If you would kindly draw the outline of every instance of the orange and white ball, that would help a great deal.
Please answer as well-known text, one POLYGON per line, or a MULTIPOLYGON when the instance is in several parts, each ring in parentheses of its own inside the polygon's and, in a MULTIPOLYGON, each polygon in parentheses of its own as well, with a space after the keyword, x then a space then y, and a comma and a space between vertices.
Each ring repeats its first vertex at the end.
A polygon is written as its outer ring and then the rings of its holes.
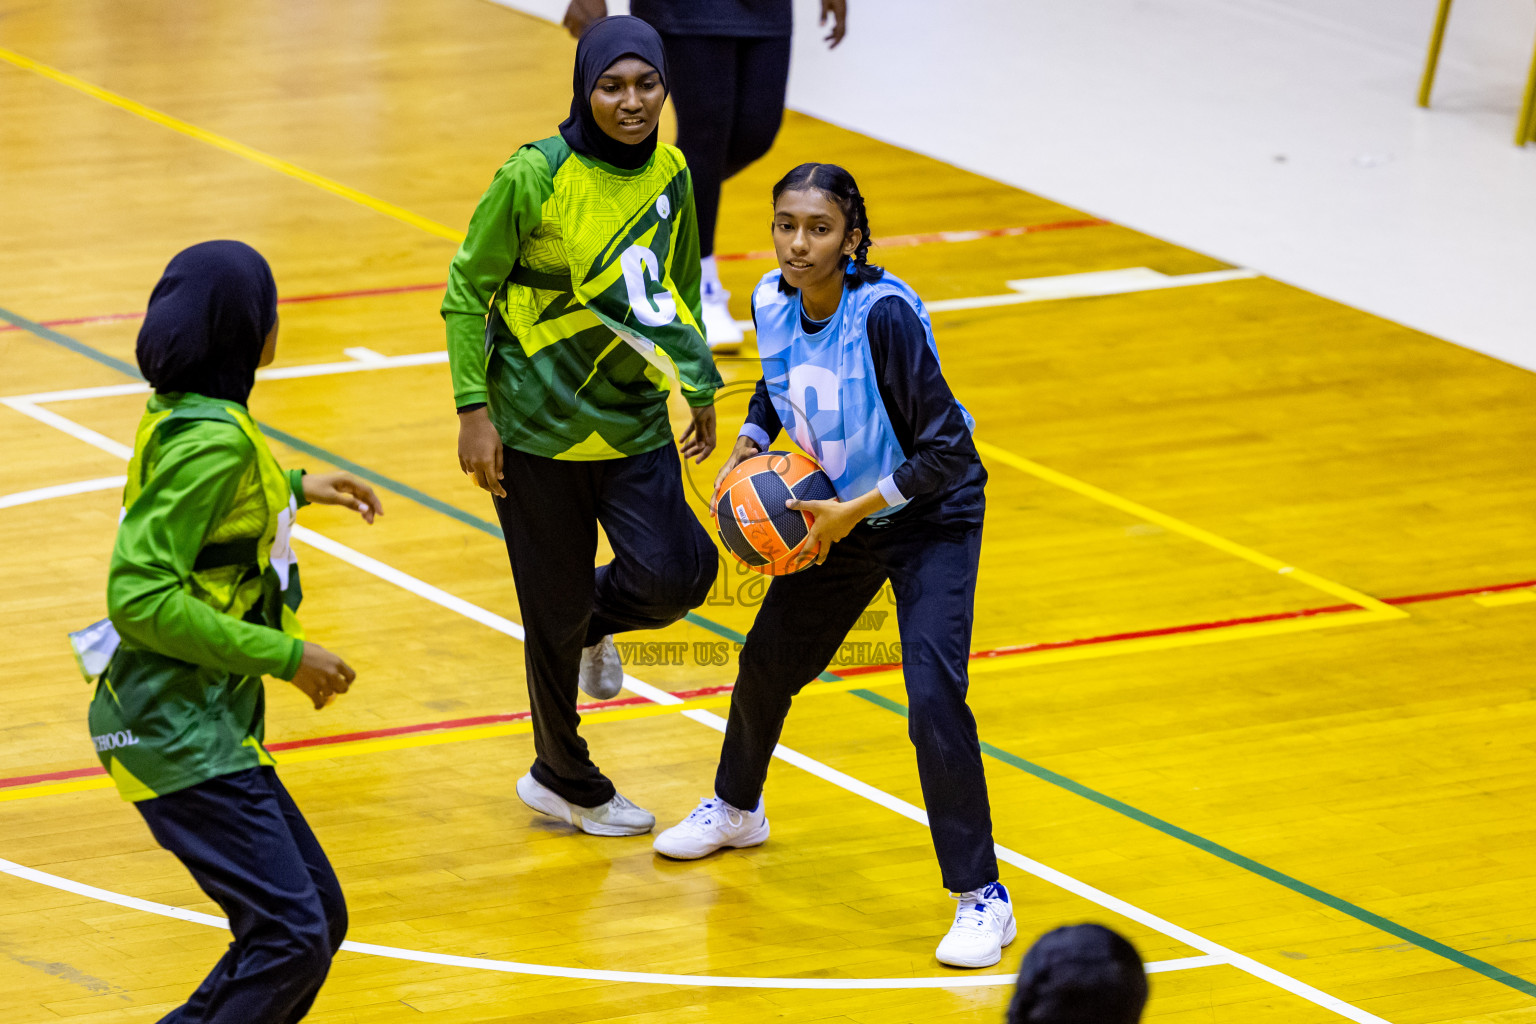
POLYGON ((813 459, 797 453, 776 451, 763 453, 740 462, 722 483, 712 509, 722 543, 751 570, 768 575, 786 575, 813 565, 819 551, 805 547, 813 518, 809 513, 784 507, 790 497, 803 501, 835 499, 834 485, 813 459))

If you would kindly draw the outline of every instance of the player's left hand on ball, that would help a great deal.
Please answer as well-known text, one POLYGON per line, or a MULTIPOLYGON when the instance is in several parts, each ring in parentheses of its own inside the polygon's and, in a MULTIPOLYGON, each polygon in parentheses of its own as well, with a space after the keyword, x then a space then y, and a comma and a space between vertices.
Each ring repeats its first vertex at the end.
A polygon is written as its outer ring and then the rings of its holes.
POLYGON ((806 548, 817 550, 816 565, 823 564, 830 554, 832 544, 844 539, 858 523, 861 517, 855 506, 835 500, 819 500, 803 501, 793 498, 786 501, 786 507, 810 514, 813 520, 808 529, 806 548))
POLYGON ((367 523, 372 524, 376 515, 382 515, 382 505, 375 491, 365 482, 346 471, 327 474, 304 474, 303 479, 303 489, 306 500, 312 503, 343 506, 358 512, 367 523))
POLYGON ((690 407, 692 422, 679 439, 683 459, 693 458, 696 463, 702 463, 716 448, 716 417, 714 405, 698 407, 690 407))

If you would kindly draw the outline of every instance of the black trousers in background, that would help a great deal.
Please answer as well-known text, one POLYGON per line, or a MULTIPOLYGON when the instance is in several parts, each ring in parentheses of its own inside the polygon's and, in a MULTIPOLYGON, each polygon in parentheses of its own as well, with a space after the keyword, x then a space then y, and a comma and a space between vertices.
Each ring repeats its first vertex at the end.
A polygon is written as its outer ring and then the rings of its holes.
POLYGON ((612 782, 595 766, 578 731, 577 680, 582 648, 609 634, 668 626, 704 601, 718 573, 717 550, 685 501, 678 453, 670 444, 641 455, 602 461, 561 461, 503 447, 503 484, 508 497, 494 499, 509 554, 525 631, 525 657, 536 752, 533 778, 576 806, 591 807, 605 803, 615 794, 612 782), (611 562, 594 570, 599 522, 615 554, 611 562))
POLYGON ((161 1024, 294 1024, 308 1013, 347 931, 348 916, 340 885, 314 834, 271 767, 260 767, 220 776, 194 786, 135 804, 157 841, 185 865, 203 891, 225 911, 235 938, 228 950, 186 1003, 162 1018, 161 1024))
POLYGON ((698 220, 701 257, 713 255, 721 183, 764 155, 771 146, 782 121, 790 58, 790 38, 746 38, 663 34, 668 66, 669 90, 676 109, 678 126, 677 144, 685 156, 692 176, 698 220))
POLYGON ((877 529, 863 522, 835 546, 824 564, 773 580, 742 650, 715 787, 716 795, 737 808, 755 808, 794 695, 826 669, 859 616, 889 578, 894 593, 909 711, 909 736, 916 749, 918 769, 932 837, 946 887, 954 892, 968 892, 998 879, 987 790, 975 720, 967 704, 969 650, 982 525, 942 526, 920 522, 877 529))

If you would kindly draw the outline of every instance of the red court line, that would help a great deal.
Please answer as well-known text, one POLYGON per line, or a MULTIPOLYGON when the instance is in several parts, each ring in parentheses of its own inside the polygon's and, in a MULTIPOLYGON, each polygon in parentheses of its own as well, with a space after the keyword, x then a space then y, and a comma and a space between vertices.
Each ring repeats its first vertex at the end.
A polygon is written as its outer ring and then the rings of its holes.
MULTIPOLYGON (((1143 638, 1205 631, 1249 624, 1296 619, 1355 610, 1360 606, 1349 604, 1341 604, 1286 612, 1114 634, 1074 640, 1010 646, 977 652, 970 655, 971 660, 984 659, 1143 638)), ((1527 588, 1536 586, 1536 580, 1526 581, 1382 599, 1383 603, 1394 606, 1527 588)), ((852 676, 885 671, 900 667, 900 663, 840 668, 839 675, 852 676)))
MULTIPOLYGON (((437 290, 444 290, 447 283, 435 283, 395 286, 283 297, 278 299, 278 305, 296 304, 437 290)), ((106 314, 52 320, 39 322, 41 326, 51 328, 117 322, 142 319, 145 315, 144 311, 124 313, 106 314)), ((0 331, 21 330, 22 326, 13 324, 0 324, 0 331)))
MULTIPOLYGON (((1040 224, 967 231, 953 231, 903 235, 877 240, 875 249, 901 248, 927 244, 964 242, 986 238, 1011 237, 1043 232, 1105 226, 1112 222, 1094 218, 1040 224)), ((278 305, 296 304, 410 293, 446 289, 446 282, 428 283, 310 294, 279 298, 278 305)), ((40 322, 41 326, 51 328, 109 323, 143 319, 145 312, 138 311, 57 319, 40 322)), ((751 252, 716 254, 717 261, 726 262, 776 258, 773 250, 759 250, 751 252)), ((24 329, 19 324, 0 324, 0 332, 24 329)))
POLYGON ((1383 599, 1386 604, 1398 605, 1440 600, 1477 594, 1499 592, 1532 587, 1536 587, 1536 579, 1527 581, 1490 586, 1437 592, 1396 598, 1383 599))
MULTIPOLYGON (((995 658, 1142 638, 1214 630, 1248 624, 1295 619, 1354 610, 1357 605, 1343 604, 1254 616, 1061 641, 1003 647, 972 653, 971 660, 995 658)), ((275 751, 326 746, 362 740, 458 729, 530 719, 530 710, 381 728, 267 744, 269 750, 275 751)), ((1384 603, 1395 606, 1536 587, 1536 580, 1523 581, 1382 599, 1384 603)), ((5 778, 0 778, 0 789, 106 774, 100 766, 5 778)), ((578 704, 581 712, 651 703, 647 698, 638 696, 578 704)), ((672 692, 675 697, 688 699, 731 692, 734 685, 727 684, 672 692)), ((901 668, 899 663, 839 668, 839 676, 853 677, 901 668)))

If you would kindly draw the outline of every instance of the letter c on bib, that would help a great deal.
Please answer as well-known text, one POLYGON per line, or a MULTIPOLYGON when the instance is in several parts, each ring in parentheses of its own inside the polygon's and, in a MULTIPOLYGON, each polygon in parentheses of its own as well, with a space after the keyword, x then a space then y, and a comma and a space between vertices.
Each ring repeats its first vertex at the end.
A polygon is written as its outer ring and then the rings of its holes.
POLYGON ((840 404, 840 382, 836 373, 827 368, 810 364, 798 364, 789 368, 788 395, 794 414, 795 423, 792 433, 797 443, 808 452, 812 452, 829 475, 835 479, 840 475, 846 463, 845 442, 840 404))
POLYGON ((620 255, 620 264, 632 309, 637 319, 646 326, 659 327, 671 323, 677 316, 676 302, 672 295, 661 285, 661 262, 652 250, 645 246, 637 244, 631 246, 620 255), (647 276, 657 284, 657 291, 651 292, 648 286, 647 276))

